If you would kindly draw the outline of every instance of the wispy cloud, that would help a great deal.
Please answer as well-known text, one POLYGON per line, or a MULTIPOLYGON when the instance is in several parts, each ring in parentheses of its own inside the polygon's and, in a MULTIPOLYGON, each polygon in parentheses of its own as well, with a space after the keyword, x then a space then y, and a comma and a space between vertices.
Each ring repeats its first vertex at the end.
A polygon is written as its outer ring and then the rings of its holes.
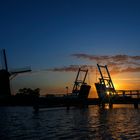
POLYGON ((98 63, 103 62, 109 63, 112 64, 110 63, 114 64, 112 63, 117 64, 127 64, 125 63, 129 64, 127 63, 131 64, 140 65, 140 56, 136 56, 122 55, 121 54, 115 55, 94 55, 84 54, 80 53, 82 54, 72 54, 71 56, 81 59, 86 59, 91 61, 100 62, 98 63))
POLYGON ((89 65, 68 65, 70 66, 66 66, 57 68, 45 69, 48 71, 52 71, 56 72, 54 71, 58 72, 56 71, 61 72, 74 72, 78 70, 79 68, 86 69, 90 69, 91 71, 95 70, 95 66, 89 65))
POLYGON ((138 78, 115 78, 115 80, 120 81, 140 81, 140 79, 138 78))
POLYGON ((97 67, 96 67, 95 63, 101 64, 102 65, 106 65, 108 66, 111 73, 112 74, 122 73, 127 72, 140 72, 140 56, 132 56, 119 54, 117 55, 93 55, 81 53, 77 53, 79 54, 73 54, 70 56, 77 58, 77 59, 81 59, 94 62, 96 62, 92 64, 94 65, 72 65, 60 67, 50 68, 51 69, 46 69, 46 71, 63 72, 74 72, 78 70, 79 68, 88 69, 91 71, 95 71, 97 67))
POLYGON ((80 53, 78 54, 72 54, 71 56, 75 57, 79 59, 87 59, 88 61, 92 61, 100 64, 107 65, 108 65, 112 74, 114 74, 126 72, 140 72, 140 56, 132 56, 119 54, 117 55, 92 55, 80 53))
POLYGON ((140 72, 140 67, 134 67, 136 68, 129 67, 120 71, 123 72, 140 72))

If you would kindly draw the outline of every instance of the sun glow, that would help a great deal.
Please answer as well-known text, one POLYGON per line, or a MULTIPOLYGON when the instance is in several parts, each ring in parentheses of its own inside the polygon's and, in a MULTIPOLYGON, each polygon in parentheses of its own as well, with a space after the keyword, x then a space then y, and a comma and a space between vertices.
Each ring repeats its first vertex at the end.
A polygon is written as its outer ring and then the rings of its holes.
POLYGON ((118 76, 122 78, 118 78, 114 77, 113 80, 114 85, 116 90, 137 90, 135 89, 139 90, 139 82, 140 80, 138 79, 133 78, 135 77, 131 78, 126 78, 120 76, 118 76))
POLYGON ((125 88, 123 84, 121 83, 116 82, 115 81, 114 86, 116 90, 121 90, 125 88))

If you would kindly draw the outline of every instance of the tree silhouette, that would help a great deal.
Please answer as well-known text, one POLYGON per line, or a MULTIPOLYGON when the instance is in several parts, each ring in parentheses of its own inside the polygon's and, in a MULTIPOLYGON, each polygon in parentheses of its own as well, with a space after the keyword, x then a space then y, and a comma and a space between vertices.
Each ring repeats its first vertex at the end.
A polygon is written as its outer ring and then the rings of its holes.
POLYGON ((28 88, 21 88, 23 89, 19 89, 17 94, 16 95, 16 96, 20 96, 25 97, 25 96, 32 97, 37 97, 41 94, 39 94, 40 90, 39 88, 34 89, 28 88))

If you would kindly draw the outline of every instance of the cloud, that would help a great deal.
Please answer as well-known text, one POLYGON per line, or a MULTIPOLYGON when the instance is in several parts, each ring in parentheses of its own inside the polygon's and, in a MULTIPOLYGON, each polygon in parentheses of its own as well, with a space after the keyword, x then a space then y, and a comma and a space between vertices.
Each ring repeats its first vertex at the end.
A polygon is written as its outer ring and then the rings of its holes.
MULTIPOLYGON (((105 62, 103 61, 109 62, 120 63, 129 62, 130 61, 131 62, 136 61, 140 61, 140 56, 136 56, 122 55, 121 54, 115 55, 97 55, 99 56, 95 55, 84 54, 80 53, 82 54, 72 54, 71 56, 78 58, 91 60, 94 61, 99 62, 97 61, 101 62, 105 62)), ((140 64, 140 62, 138 63, 135 64, 140 64)))
POLYGON ((66 66, 57 68, 47 69, 47 71, 61 72, 74 72, 78 71, 79 68, 85 69, 89 69, 90 71, 94 71, 95 70, 95 66, 89 65, 68 65, 70 66, 66 66))
POLYGON ((109 56, 104 56, 106 55, 102 56, 93 55, 85 54, 72 54, 71 56, 78 58, 86 59, 91 60, 98 61, 96 62, 101 61, 105 59, 107 60, 108 58, 109 60, 109 56))
POLYGON ((140 67, 134 67, 136 68, 129 67, 120 71, 123 72, 140 72, 140 67))
MULTIPOLYGON (((119 54, 117 55, 93 55, 81 53, 77 54, 73 54, 70 56, 75 57, 78 59, 84 59, 88 61, 92 61, 97 63, 101 65, 107 65, 111 74, 115 74, 127 72, 140 72, 140 56, 132 56, 119 54)), ((71 65, 67 66, 59 67, 54 68, 46 69, 46 71, 61 72, 74 72, 78 71, 79 68, 87 69, 92 72, 95 72, 96 68, 97 70, 97 65, 96 67, 94 62, 93 65, 71 65)))
POLYGON ((132 56, 119 54, 117 55, 92 55, 80 53, 78 54, 72 54, 71 56, 75 57, 79 59, 88 59, 86 60, 91 61, 104 65, 108 65, 108 66, 110 69, 111 74, 114 74, 126 72, 140 72, 140 56, 132 56))
POLYGON ((80 67, 77 65, 69 65, 71 66, 66 66, 57 68, 47 69, 49 71, 53 71, 64 72, 65 70, 65 72, 69 71, 73 71, 71 72, 76 71, 78 71, 76 70, 80 67))
POLYGON ((140 67, 130 67, 122 68, 124 67, 119 67, 115 66, 117 67, 110 67, 110 73, 113 74, 124 73, 129 72, 133 73, 134 72, 140 72, 140 67))

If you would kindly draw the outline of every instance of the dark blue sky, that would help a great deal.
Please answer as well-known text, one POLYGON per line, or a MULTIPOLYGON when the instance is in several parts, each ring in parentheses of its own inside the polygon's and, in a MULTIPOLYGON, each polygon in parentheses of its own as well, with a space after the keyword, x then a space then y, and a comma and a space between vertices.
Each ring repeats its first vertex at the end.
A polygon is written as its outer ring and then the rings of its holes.
POLYGON ((95 63, 84 60, 77 59, 71 56, 73 54, 77 54, 79 53, 93 55, 112 55, 123 54, 132 56, 136 56, 140 55, 140 0, 0 0, 0 48, 5 48, 7 52, 8 58, 8 63, 10 68, 15 68, 22 67, 30 65, 33 70, 48 69, 56 67, 60 67, 72 65, 90 64, 95 63))

